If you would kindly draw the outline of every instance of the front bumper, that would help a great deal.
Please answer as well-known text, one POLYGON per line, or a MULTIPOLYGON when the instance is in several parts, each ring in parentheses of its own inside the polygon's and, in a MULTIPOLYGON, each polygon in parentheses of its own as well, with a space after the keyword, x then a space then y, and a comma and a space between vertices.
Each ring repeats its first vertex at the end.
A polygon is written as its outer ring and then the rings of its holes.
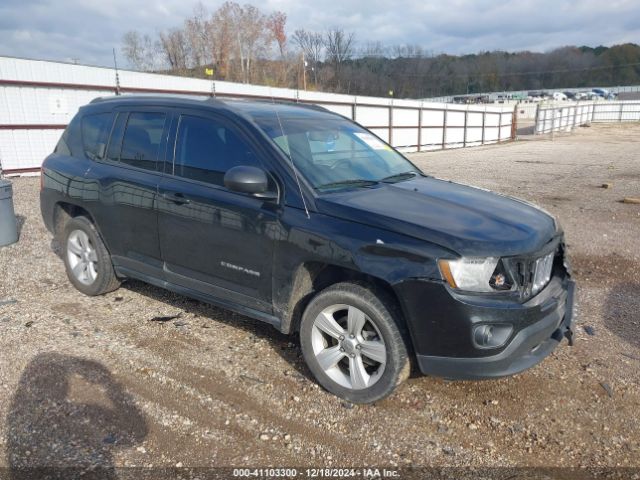
MULTIPOLYGON (((405 305, 405 309, 413 310, 413 316, 421 311, 420 321, 414 316, 409 325, 413 340, 418 365, 422 373, 452 379, 486 379, 512 375, 532 367, 548 356, 565 337, 573 344, 573 311, 575 284, 569 277, 555 277, 541 293, 530 301, 518 306, 480 305, 455 299, 449 295, 437 295, 440 301, 448 300, 444 306, 439 302, 434 302, 431 308, 426 304, 405 305), (509 338, 499 349, 478 349, 471 338, 474 326, 485 324, 507 324, 513 326, 513 332, 509 338), (425 321, 425 316, 436 313, 437 321, 425 321)), ((439 290, 433 285, 429 288, 434 293, 439 290)))
POLYGON ((481 379, 496 378, 515 374, 530 368, 539 363, 550 354, 565 337, 573 344, 573 294, 575 287, 574 281, 568 281, 566 304, 558 304, 557 308, 537 322, 519 331, 508 344, 506 348, 496 355, 474 358, 439 357, 424 355, 418 355, 417 360, 422 373, 452 379, 481 379))

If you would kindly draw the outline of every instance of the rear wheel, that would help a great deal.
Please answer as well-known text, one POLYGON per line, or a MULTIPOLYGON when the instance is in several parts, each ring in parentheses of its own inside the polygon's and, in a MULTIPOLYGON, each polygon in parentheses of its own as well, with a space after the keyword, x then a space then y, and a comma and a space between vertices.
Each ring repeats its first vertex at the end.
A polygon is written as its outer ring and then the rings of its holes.
POLYGON ((381 292, 375 292, 366 286, 352 283, 339 283, 321 292, 311 301, 303 315, 300 334, 302 351, 308 366, 320 384, 333 394, 355 403, 370 403, 381 399, 392 393, 396 386, 408 377, 410 371, 407 349, 398 325, 399 315, 391 301, 381 292))
POLYGON ((62 245, 64 250, 63 254, 67 275, 69 279, 76 289, 87 295, 94 296, 110 292, 118 288, 120 283, 115 274, 110 256, 95 227, 89 219, 80 215, 69 220, 65 226, 62 245))

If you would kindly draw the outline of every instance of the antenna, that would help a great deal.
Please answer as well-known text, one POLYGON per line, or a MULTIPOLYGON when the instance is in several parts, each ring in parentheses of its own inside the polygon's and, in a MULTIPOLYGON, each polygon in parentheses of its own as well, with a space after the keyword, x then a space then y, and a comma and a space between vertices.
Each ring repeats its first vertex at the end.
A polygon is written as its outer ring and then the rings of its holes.
POLYGON ((269 89, 272 102, 274 109, 282 135, 286 141, 287 145, 287 154, 290 161, 294 176, 301 196, 301 198, 307 218, 310 219, 310 216, 303 191, 301 185, 296 168, 291 155, 291 151, 288 138, 285 133, 277 108, 275 108, 275 102, 271 88, 269 89))
POLYGON ((115 81, 116 85, 115 92, 116 96, 121 94, 120 87, 120 82, 118 68, 117 64, 116 51, 114 47, 113 50, 113 56, 115 71, 115 81))

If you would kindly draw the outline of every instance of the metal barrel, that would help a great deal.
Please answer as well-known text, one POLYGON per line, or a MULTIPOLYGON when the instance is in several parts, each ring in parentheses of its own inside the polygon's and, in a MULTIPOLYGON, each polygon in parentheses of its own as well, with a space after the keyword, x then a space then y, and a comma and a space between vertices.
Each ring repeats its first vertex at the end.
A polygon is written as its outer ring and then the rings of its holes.
POLYGON ((0 248, 18 241, 17 223, 14 210, 12 184, 8 180, 0 179, 0 248))

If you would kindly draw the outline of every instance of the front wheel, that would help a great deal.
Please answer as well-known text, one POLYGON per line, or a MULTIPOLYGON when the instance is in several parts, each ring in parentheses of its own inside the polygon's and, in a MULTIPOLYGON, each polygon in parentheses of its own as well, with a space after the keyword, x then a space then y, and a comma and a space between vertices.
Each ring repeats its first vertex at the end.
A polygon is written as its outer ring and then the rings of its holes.
POLYGON ((110 255, 92 222, 84 216, 80 216, 70 219, 65 226, 63 243, 64 251, 64 259, 67 275, 72 284, 81 292, 90 296, 100 295, 117 289, 120 283, 115 274, 110 255))
POLYGON ((410 369, 407 348, 399 327, 399 313, 389 298, 382 292, 375 292, 367 286, 351 283, 341 283, 330 287, 318 294, 310 303, 303 314, 300 331, 300 340, 303 354, 307 364, 319 383, 330 392, 346 400, 356 403, 370 403, 381 399, 391 394, 398 384, 408 377, 410 369))

